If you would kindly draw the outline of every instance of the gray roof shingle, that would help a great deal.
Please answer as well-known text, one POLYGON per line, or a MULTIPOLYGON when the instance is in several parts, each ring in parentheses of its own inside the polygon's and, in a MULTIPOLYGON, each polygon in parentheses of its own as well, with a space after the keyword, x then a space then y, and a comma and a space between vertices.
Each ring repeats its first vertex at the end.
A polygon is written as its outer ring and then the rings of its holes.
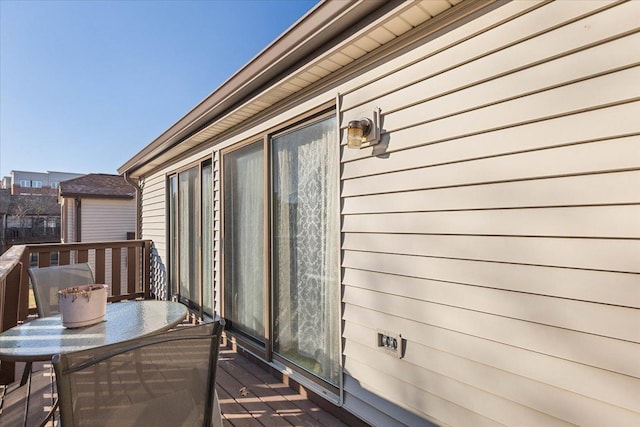
POLYGON ((133 198, 135 195, 135 187, 126 182, 123 176, 118 175, 100 174, 89 174, 84 176, 59 183, 60 193, 61 197, 77 196, 103 198, 133 198))

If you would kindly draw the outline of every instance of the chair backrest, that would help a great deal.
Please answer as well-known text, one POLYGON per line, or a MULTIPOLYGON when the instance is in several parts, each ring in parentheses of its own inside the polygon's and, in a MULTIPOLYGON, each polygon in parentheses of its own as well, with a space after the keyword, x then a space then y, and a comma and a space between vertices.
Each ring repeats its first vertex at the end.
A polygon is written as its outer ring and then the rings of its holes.
POLYGON ((196 326, 190 326, 112 345, 54 356, 53 363, 56 375, 61 424, 65 426, 150 426, 185 427, 204 426, 221 425, 219 407, 214 412, 215 378, 223 320, 196 326))
POLYGON ((57 292, 61 289, 73 286, 80 285, 94 284, 95 282, 93 271, 88 263, 80 263, 78 264, 38 268, 29 268, 29 274, 34 294, 38 315, 42 317, 58 313, 59 311, 57 292))

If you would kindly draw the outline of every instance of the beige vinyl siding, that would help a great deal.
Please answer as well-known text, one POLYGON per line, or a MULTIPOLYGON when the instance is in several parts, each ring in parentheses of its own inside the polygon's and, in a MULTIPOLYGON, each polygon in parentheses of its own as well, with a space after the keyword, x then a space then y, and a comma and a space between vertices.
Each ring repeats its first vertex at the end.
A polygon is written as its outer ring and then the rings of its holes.
POLYGON ((142 216, 143 220, 142 227, 142 238, 153 240, 153 245, 159 256, 163 258, 166 257, 166 241, 165 237, 167 224, 166 221, 166 200, 167 196, 166 181, 164 174, 157 174, 143 180, 142 205, 142 216))
MULTIPOLYGON (((81 198, 81 228, 80 233, 82 242, 104 242, 122 240, 126 240, 128 232, 135 232, 136 210, 136 203, 134 199, 101 199, 81 198)), ((120 278, 121 294, 126 292, 127 281, 126 260, 127 255, 126 251, 121 251, 120 258, 121 271, 120 278)), ((105 255, 105 283, 115 286, 112 277, 112 249, 107 249, 105 255)), ((95 253, 90 251, 89 262, 95 270, 95 253)))
POLYGON ((61 239, 62 243, 73 243, 77 241, 76 230, 76 213, 75 200, 74 198, 64 197, 61 204, 61 239))
POLYGON ((142 234, 141 238, 152 240, 151 278, 152 288, 157 293, 159 297, 166 297, 167 281, 167 254, 166 231, 167 224, 166 219, 167 212, 166 203, 167 198, 166 177, 162 174, 157 174, 142 180, 142 201, 141 206, 142 230, 142 234))
POLYGON ((109 241, 112 240, 126 240, 127 236, 127 232, 131 232, 135 231, 135 215, 136 209, 135 200, 131 199, 97 199, 83 198, 81 202, 82 213, 81 224, 81 236, 83 242, 109 241))
MULTIPOLYGON (((341 126, 381 108, 383 125, 382 146, 360 150, 343 149, 342 204, 344 312, 345 406, 373 423, 377 419, 371 393, 420 417, 445 425, 638 425, 640 421, 640 231, 640 43, 640 2, 561 1, 557 2, 511 2, 419 44, 383 63, 368 68, 341 89, 341 126), (406 341, 405 357, 400 360, 376 349, 376 334, 379 329, 401 334, 406 341)), ((394 412, 397 423, 410 424, 399 411, 394 412)))

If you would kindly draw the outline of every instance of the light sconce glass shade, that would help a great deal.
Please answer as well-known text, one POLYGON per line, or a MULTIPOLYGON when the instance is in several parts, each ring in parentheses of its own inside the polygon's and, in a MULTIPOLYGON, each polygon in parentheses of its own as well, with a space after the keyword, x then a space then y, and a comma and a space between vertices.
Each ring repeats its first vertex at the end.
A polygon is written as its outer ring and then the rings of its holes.
POLYGON ((371 120, 367 118, 363 118, 363 119, 351 121, 348 123, 347 132, 347 144, 349 148, 360 148, 363 142, 365 142, 373 126, 373 124, 371 120))
POLYGON ((378 108, 373 111, 373 120, 365 117, 358 120, 349 121, 347 127, 347 148, 358 149, 374 146, 380 142, 381 131, 380 127, 381 119, 380 121, 381 112, 379 108, 378 108))

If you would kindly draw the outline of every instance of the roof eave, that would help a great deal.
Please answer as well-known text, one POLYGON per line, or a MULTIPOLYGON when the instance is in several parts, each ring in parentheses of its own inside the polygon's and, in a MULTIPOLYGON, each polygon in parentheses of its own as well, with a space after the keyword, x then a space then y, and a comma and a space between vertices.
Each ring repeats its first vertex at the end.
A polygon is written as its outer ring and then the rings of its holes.
POLYGON ((67 193, 60 193, 59 196, 61 198, 82 198, 105 199, 122 199, 128 200, 136 198, 134 194, 128 195, 116 195, 98 194, 71 192, 67 193))
POLYGON ((262 90, 281 75, 312 55, 318 55, 322 47, 337 36, 352 28, 363 25, 362 18, 383 7, 390 7, 398 1, 374 0, 350 0, 348 1, 325 1, 319 4, 249 62, 178 121, 118 169, 119 174, 126 174, 136 177, 135 170, 149 161, 170 149, 209 124, 231 108, 240 104, 254 94, 262 90))

